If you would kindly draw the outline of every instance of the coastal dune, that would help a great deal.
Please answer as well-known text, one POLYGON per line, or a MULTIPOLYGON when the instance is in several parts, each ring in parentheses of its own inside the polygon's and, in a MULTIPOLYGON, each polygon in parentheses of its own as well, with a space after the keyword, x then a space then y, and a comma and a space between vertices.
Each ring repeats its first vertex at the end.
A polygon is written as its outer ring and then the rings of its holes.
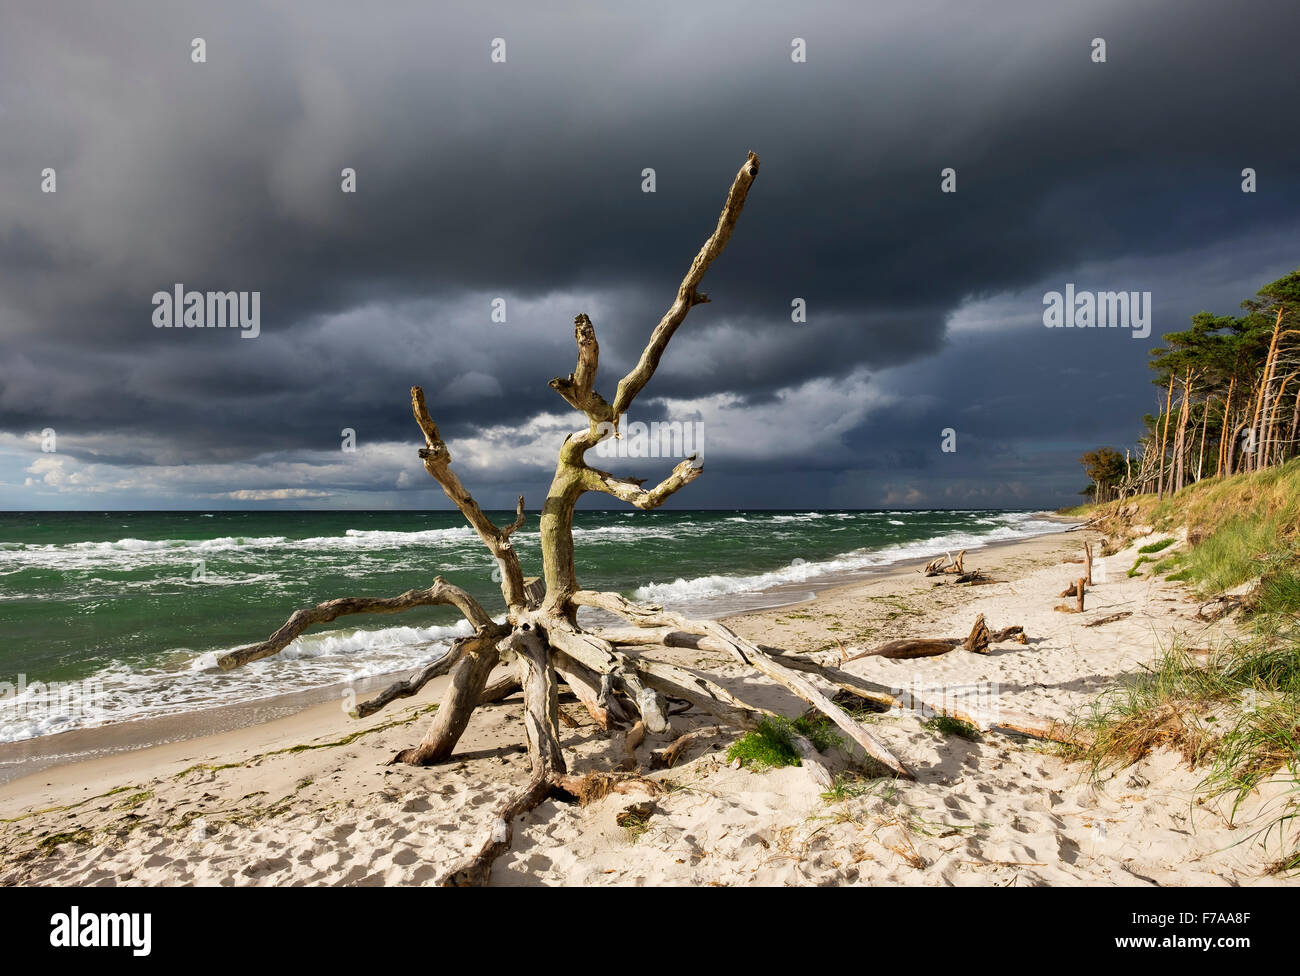
MULTIPOLYGON (((799 766, 759 771, 727 762, 731 730, 702 735, 668 768, 651 770, 652 754, 683 732, 712 727, 696 712, 675 716, 671 733, 647 738, 635 755, 658 795, 612 794, 583 806, 549 800, 515 824, 512 847, 493 867, 494 884, 690 884, 1181 885, 1277 883, 1264 869, 1271 841, 1254 835, 1279 801, 1266 784, 1231 816, 1231 799, 1198 799, 1199 773, 1165 751, 1097 776, 1052 744, 989 730, 973 739, 928 728, 925 715, 900 711, 866 716, 870 729, 917 773, 915 783, 866 777, 838 747, 825 757, 839 785, 829 793, 799 766)), ((453 759, 437 767, 388 766, 386 761, 417 738, 442 690, 435 682, 404 707, 354 722, 337 701, 221 734, 47 768, 0 785, 0 884, 149 885, 421 884, 431 882, 481 840, 494 807, 528 778, 518 698, 478 709, 453 759)), ((1127 574, 1142 539, 1097 565, 1083 614, 1056 611, 1066 584, 1082 575, 1082 543, 1101 539, 1088 530, 1055 534, 969 553, 965 565, 998 582, 972 586, 922 576, 912 564, 874 580, 825 591, 808 603, 731 617, 727 623, 746 638, 795 651, 856 653, 897 638, 965 635, 978 613, 994 628, 1022 625, 1029 642, 995 644, 987 656, 957 649, 940 657, 900 660, 868 656, 845 665, 852 673, 896 689, 976 689, 999 707, 1068 723, 1169 645, 1211 648, 1234 636, 1230 619, 1208 624, 1196 618, 1197 602, 1183 585, 1127 574), (1083 625, 1124 612, 1129 615, 1092 628, 1083 625)), ((622 733, 602 733, 575 701, 567 700, 564 744, 572 771, 616 770, 625 757, 622 733)), ((674 663, 708 670, 744 699, 794 717, 803 704, 709 651, 673 650, 674 663)))

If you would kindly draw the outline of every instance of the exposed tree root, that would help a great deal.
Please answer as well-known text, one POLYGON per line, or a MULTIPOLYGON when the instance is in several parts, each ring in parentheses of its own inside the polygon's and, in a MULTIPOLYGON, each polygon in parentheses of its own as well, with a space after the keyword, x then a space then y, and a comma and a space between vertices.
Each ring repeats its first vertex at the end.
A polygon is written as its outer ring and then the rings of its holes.
POLYGON ((514 819, 532 810, 559 789, 552 776, 543 772, 533 775, 526 787, 508 800, 495 812, 486 838, 475 853, 449 870, 436 881, 438 885, 444 887, 481 886, 487 883, 492 865, 499 856, 509 849, 513 835, 512 823, 514 819))
MULTIPOLYGON (((354 718, 361 718, 376 713, 395 700, 414 696, 432 679, 447 673, 471 649, 481 647, 485 640, 493 644, 510 632, 508 628, 493 628, 482 633, 456 640, 445 654, 414 673, 408 678, 397 681, 372 698, 357 705, 350 714, 354 718)), ((502 686, 493 687, 490 696, 486 691, 479 699, 480 704, 498 700, 518 688, 518 679, 511 679, 509 691, 502 686)))
POLYGON ((582 775, 543 771, 534 774, 525 788, 505 801, 494 813, 486 837, 475 852, 445 872, 435 883, 443 887, 480 886, 487 884, 493 862, 510 847, 513 837, 513 821, 552 797, 583 806, 596 802, 613 793, 641 792, 653 797, 663 791, 655 781, 636 776, 624 776, 595 772, 582 775))
POLYGON ((1199 607, 1195 617, 1205 622, 1215 622, 1246 606, 1246 602, 1239 596, 1233 595, 1219 595, 1199 607))

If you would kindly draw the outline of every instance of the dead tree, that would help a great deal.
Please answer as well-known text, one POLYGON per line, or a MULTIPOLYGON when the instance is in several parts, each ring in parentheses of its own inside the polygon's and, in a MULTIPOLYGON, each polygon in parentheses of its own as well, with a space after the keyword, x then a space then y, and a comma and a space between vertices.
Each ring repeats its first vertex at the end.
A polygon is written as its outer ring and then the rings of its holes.
POLYGON ((668 729, 666 699, 683 701, 730 726, 751 730, 770 713, 743 702, 703 675, 642 656, 644 649, 667 646, 674 635, 691 637, 718 649, 784 687, 827 716, 862 751, 897 776, 911 778, 911 772, 859 722, 842 709, 807 674, 823 670, 807 662, 794 663, 743 638, 716 621, 696 620, 653 606, 635 604, 617 593, 582 590, 576 573, 572 525, 576 503, 587 492, 605 493, 641 509, 654 509, 703 473, 698 457, 688 457, 654 487, 589 466, 586 453, 617 430, 617 423, 653 376, 670 341, 692 308, 709 300, 699 289, 704 274, 728 243, 759 169, 759 158, 751 152, 736 176, 714 230, 693 260, 668 311, 654 329, 635 366, 618 381, 611 401, 596 390, 599 350, 594 325, 585 314, 575 318, 576 368, 548 384, 587 421, 560 445, 555 473, 540 513, 542 579, 528 582, 510 537, 525 524, 524 498, 519 498, 515 521, 502 528, 485 514, 454 472, 449 450, 428 410, 421 387, 411 388, 412 411, 427 445, 418 452, 426 469, 470 523, 499 566, 506 614, 500 623, 466 591, 438 577, 429 588, 386 598, 343 598, 298 611, 267 641, 227 653, 218 664, 227 670, 277 653, 310 626, 355 613, 393 613, 420 606, 449 605, 459 610, 475 629, 428 666, 358 707, 357 713, 370 714, 396 699, 413 695, 437 675, 450 674, 450 683, 422 742, 395 755, 393 761, 424 767, 449 758, 477 706, 492 692, 488 679, 498 664, 514 662, 524 694, 524 720, 532 773, 526 786, 497 811, 486 841, 442 880, 452 884, 485 882, 493 860, 509 845, 512 819, 554 794, 582 797, 583 779, 569 775, 560 742, 557 698, 560 682, 566 683, 602 727, 637 720, 654 734, 668 729), (580 627, 576 612, 581 607, 597 607, 627 621, 633 627, 602 631, 580 627))

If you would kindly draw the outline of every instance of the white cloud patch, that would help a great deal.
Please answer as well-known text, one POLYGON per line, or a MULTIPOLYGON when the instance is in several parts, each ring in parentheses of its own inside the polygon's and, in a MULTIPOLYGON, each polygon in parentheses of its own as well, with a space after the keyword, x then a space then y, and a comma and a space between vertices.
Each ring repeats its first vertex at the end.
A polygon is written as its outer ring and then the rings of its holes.
POLYGON ((285 488, 281 489, 247 489, 221 493, 213 497, 224 498, 241 501, 262 501, 300 499, 327 498, 332 494, 328 491, 296 488, 285 488))
MULTIPOLYGON (((109 435, 60 435, 58 454, 41 454, 39 434, 0 435, 0 452, 21 458, 25 487, 40 495, 63 497, 70 501, 93 496, 130 494, 158 506, 193 499, 239 502, 397 503, 399 496, 383 498, 384 493, 437 488, 419 464, 416 441, 370 443, 360 438, 355 453, 338 450, 288 451, 235 460, 186 463, 170 442, 109 435)), ((872 413, 897 401, 893 394, 882 393, 863 370, 842 379, 816 379, 779 391, 769 400, 748 403, 732 393, 693 398, 648 399, 627 417, 630 422, 700 422, 705 460, 755 462, 817 457, 843 450, 843 437, 872 413)), ((579 413, 567 411, 537 414, 520 424, 488 426, 469 436, 449 439, 454 468, 473 492, 498 488, 512 493, 548 480, 564 438, 585 424, 579 413)), ((618 468, 625 463, 593 453, 588 458, 596 466, 618 468)))

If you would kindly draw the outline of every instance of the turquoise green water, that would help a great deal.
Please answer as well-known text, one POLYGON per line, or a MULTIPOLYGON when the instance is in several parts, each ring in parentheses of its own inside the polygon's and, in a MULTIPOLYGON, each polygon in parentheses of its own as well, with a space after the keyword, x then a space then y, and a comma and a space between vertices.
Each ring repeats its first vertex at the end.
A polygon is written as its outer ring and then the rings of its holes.
MULTIPOLYGON (((403 669, 427 661, 467 627, 447 608, 420 609, 398 617, 346 618, 305 636, 277 657, 226 675, 213 666, 220 652, 263 639, 282 624, 291 610, 340 595, 385 596, 428 584, 439 574, 467 588, 495 613, 502 609, 488 553, 456 512, 224 512, 0 513, 0 742, 86 725, 246 700, 403 669), (19 677, 26 682, 95 682, 96 709, 24 706, 19 677)), ((800 599, 818 583, 861 576, 896 560, 1053 530, 1056 525, 1015 512, 617 512, 579 512, 574 529, 582 584, 709 615, 800 599)), ((527 574, 540 574, 535 512, 515 538, 527 574)))

